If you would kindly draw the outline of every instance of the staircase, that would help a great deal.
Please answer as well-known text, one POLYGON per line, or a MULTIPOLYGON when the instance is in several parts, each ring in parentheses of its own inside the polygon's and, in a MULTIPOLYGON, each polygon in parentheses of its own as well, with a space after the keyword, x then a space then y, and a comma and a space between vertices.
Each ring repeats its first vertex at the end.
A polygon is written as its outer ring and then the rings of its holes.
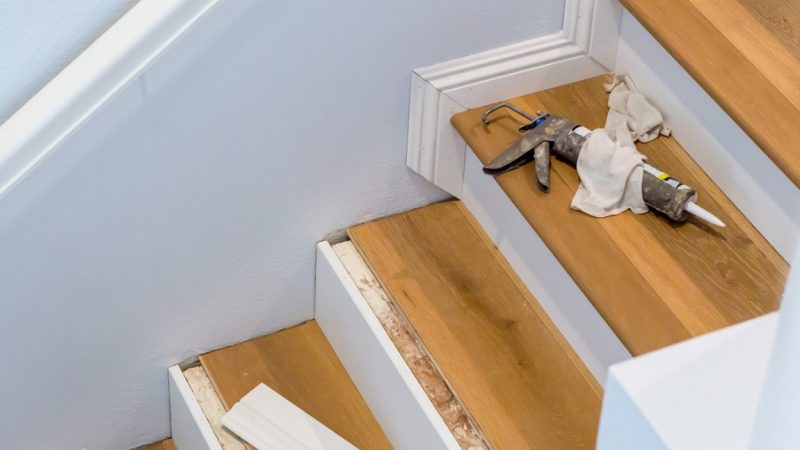
MULTIPOLYGON (((465 201, 447 201, 352 227, 347 232, 350 241, 333 246, 323 243, 318 255, 317 320, 201 356, 199 360, 227 410, 259 382, 264 382, 359 448, 505 448, 590 449, 596 447, 605 372, 592 371, 572 344, 589 347, 582 352, 603 353, 577 337, 567 338, 535 296, 540 286, 524 281, 503 253, 497 229, 490 236, 468 209, 486 215, 480 192, 491 178, 481 173, 474 184, 465 173, 465 201), (371 294, 397 315, 388 321, 370 298, 371 294), (465 439, 459 430, 473 431, 478 441, 465 439)), ((529 226, 527 237, 538 236, 631 356, 640 355, 776 311, 789 268, 786 262, 672 137, 639 146, 650 162, 699 190, 702 204, 729 225, 718 230, 693 220, 678 225, 654 214, 625 214, 599 220, 568 209, 569 201, 579 181, 573 168, 554 161, 550 194, 539 192, 530 166, 498 176, 494 203, 508 201, 529 226)), ((527 110, 543 110, 571 118, 590 127, 602 126, 607 108, 602 76, 515 98, 511 102, 527 110)), ((518 121, 512 115, 498 116, 490 128, 480 124, 481 107, 454 115, 452 121, 476 159, 465 167, 473 173, 518 138, 518 121)))
MULTIPOLYGON (((464 143, 463 179, 446 178, 441 187, 457 186, 458 198, 350 227, 343 242, 323 242, 318 245, 315 320, 199 356, 198 364, 226 411, 259 383, 264 383, 359 448, 615 449, 628 448, 691 448, 691 423, 668 423, 675 408, 696 408, 696 414, 718 419, 729 401, 740 408, 736 421, 719 420, 719 435, 734 422, 740 431, 733 445, 709 431, 706 446, 746 445, 774 335, 775 317, 789 272, 784 241, 762 221, 751 223, 753 207, 738 192, 735 199, 703 167, 673 136, 637 146, 650 163, 698 190, 701 205, 728 224, 719 230, 693 219, 679 225, 655 214, 628 214, 598 220, 568 208, 579 181, 575 169, 555 160, 549 194, 541 193, 530 165, 492 178, 479 170, 518 138, 519 120, 513 115, 500 113, 488 128, 479 119, 486 106, 463 108, 445 101, 436 114, 452 121, 451 134, 437 134, 436 145, 464 143), (713 409, 703 397, 706 392, 718 393, 713 409)), ((747 0, 725 11, 696 0, 654 1, 622 0, 624 4, 670 52, 796 186, 800 180, 793 134, 800 112, 795 104, 793 70, 792 46, 767 58, 762 47, 770 39, 793 42, 783 28, 746 22, 747 0), (743 22, 757 39, 744 43, 732 27, 743 22), (683 23, 686 33, 675 31, 674 23, 683 23)), ((593 76, 513 98, 508 101, 528 111, 548 111, 595 129, 603 126, 607 111, 606 76, 593 76)), ((219 425, 186 385, 184 372, 191 364, 170 372, 174 397, 192 419, 175 442, 204 442, 203 448, 220 449, 219 425)), ((173 425, 186 422, 173 412, 173 425)))

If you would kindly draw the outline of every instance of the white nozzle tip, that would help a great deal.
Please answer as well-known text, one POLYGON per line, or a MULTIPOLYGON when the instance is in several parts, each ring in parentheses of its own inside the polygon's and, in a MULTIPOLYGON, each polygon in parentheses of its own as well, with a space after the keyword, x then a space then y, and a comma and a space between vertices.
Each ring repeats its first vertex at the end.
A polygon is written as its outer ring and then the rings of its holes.
POLYGON ((724 228, 727 225, 715 216, 695 203, 690 201, 686 204, 685 208, 686 212, 690 213, 703 220, 713 225, 724 228))

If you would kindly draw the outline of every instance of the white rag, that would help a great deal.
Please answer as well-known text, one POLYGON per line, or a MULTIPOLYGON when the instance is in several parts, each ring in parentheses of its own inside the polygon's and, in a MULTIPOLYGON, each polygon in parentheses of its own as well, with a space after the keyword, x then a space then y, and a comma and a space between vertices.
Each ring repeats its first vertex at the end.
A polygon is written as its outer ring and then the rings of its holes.
POLYGON ((648 142, 662 135, 669 135, 670 131, 664 126, 662 114, 645 99, 636 89, 628 76, 615 76, 613 82, 605 86, 607 92, 610 92, 608 105, 609 109, 605 129, 596 129, 582 147, 577 163, 577 169, 581 182, 571 204, 572 209, 579 210, 596 217, 604 217, 618 214, 629 209, 635 213, 640 214, 647 212, 648 208, 643 199, 642 190, 643 168, 645 157, 635 149, 634 141, 648 142))

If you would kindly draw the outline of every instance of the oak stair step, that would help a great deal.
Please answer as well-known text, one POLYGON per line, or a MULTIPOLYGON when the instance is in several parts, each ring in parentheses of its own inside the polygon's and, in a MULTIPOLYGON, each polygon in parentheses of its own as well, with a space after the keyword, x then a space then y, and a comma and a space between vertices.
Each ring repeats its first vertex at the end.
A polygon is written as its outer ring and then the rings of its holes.
POLYGON ((316 322, 312 320, 303 324, 202 355, 199 359, 227 411, 259 383, 263 383, 290 401, 355 446, 364 449, 392 449, 391 445, 322 332, 316 322))
POLYGON ((177 450, 177 449, 172 439, 169 438, 162 441, 149 444, 144 446, 138 447, 134 450, 177 450))
POLYGON ((603 390, 472 216, 459 201, 448 201, 356 226, 348 230, 349 236, 395 306, 405 317, 431 358, 492 447, 500 449, 594 449, 603 390))
MULTIPOLYGON (((699 191, 699 203, 727 223, 727 228, 715 228, 693 219, 677 225, 655 214, 636 215, 631 213, 598 219, 570 209, 571 199, 579 184, 576 169, 554 159, 551 169, 551 190, 544 194, 537 188, 532 164, 496 177, 496 181, 630 352, 637 355, 776 310, 787 277, 788 265, 763 237, 673 138, 661 137, 650 143, 636 145, 650 163, 699 191)), ((598 77, 513 99, 512 103, 529 111, 545 111, 572 119, 590 128, 603 127, 607 111, 607 95, 602 87, 605 77, 598 77)), ((454 115, 452 123, 481 162, 486 164, 519 138, 519 119, 507 113, 499 114, 488 127, 481 124, 482 107, 454 115)))
POLYGON ((687 71, 738 124, 787 176, 795 185, 800 186, 800 148, 797 144, 797 125, 800 121, 800 2, 780 0, 620 0, 623 4, 687 71))

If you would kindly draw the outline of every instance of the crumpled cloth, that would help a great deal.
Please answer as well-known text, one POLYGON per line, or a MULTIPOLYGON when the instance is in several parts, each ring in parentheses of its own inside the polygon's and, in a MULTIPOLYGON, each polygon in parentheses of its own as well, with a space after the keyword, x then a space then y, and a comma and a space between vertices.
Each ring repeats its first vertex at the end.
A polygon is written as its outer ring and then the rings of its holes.
POLYGON ((612 83, 605 85, 606 91, 610 92, 608 104, 609 110, 605 128, 594 130, 582 148, 577 163, 577 169, 581 182, 571 204, 572 209, 579 210, 596 217, 605 217, 618 214, 629 209, 638 215, 649 211, 642 195, 643 165, 646 158, 635 148, 634 141, 649 142, 661 135, 669 135, 670 130, 664 126, 663 117, 658 109, 651 105, 636 89, 628 76, 615 76, 612 83))

